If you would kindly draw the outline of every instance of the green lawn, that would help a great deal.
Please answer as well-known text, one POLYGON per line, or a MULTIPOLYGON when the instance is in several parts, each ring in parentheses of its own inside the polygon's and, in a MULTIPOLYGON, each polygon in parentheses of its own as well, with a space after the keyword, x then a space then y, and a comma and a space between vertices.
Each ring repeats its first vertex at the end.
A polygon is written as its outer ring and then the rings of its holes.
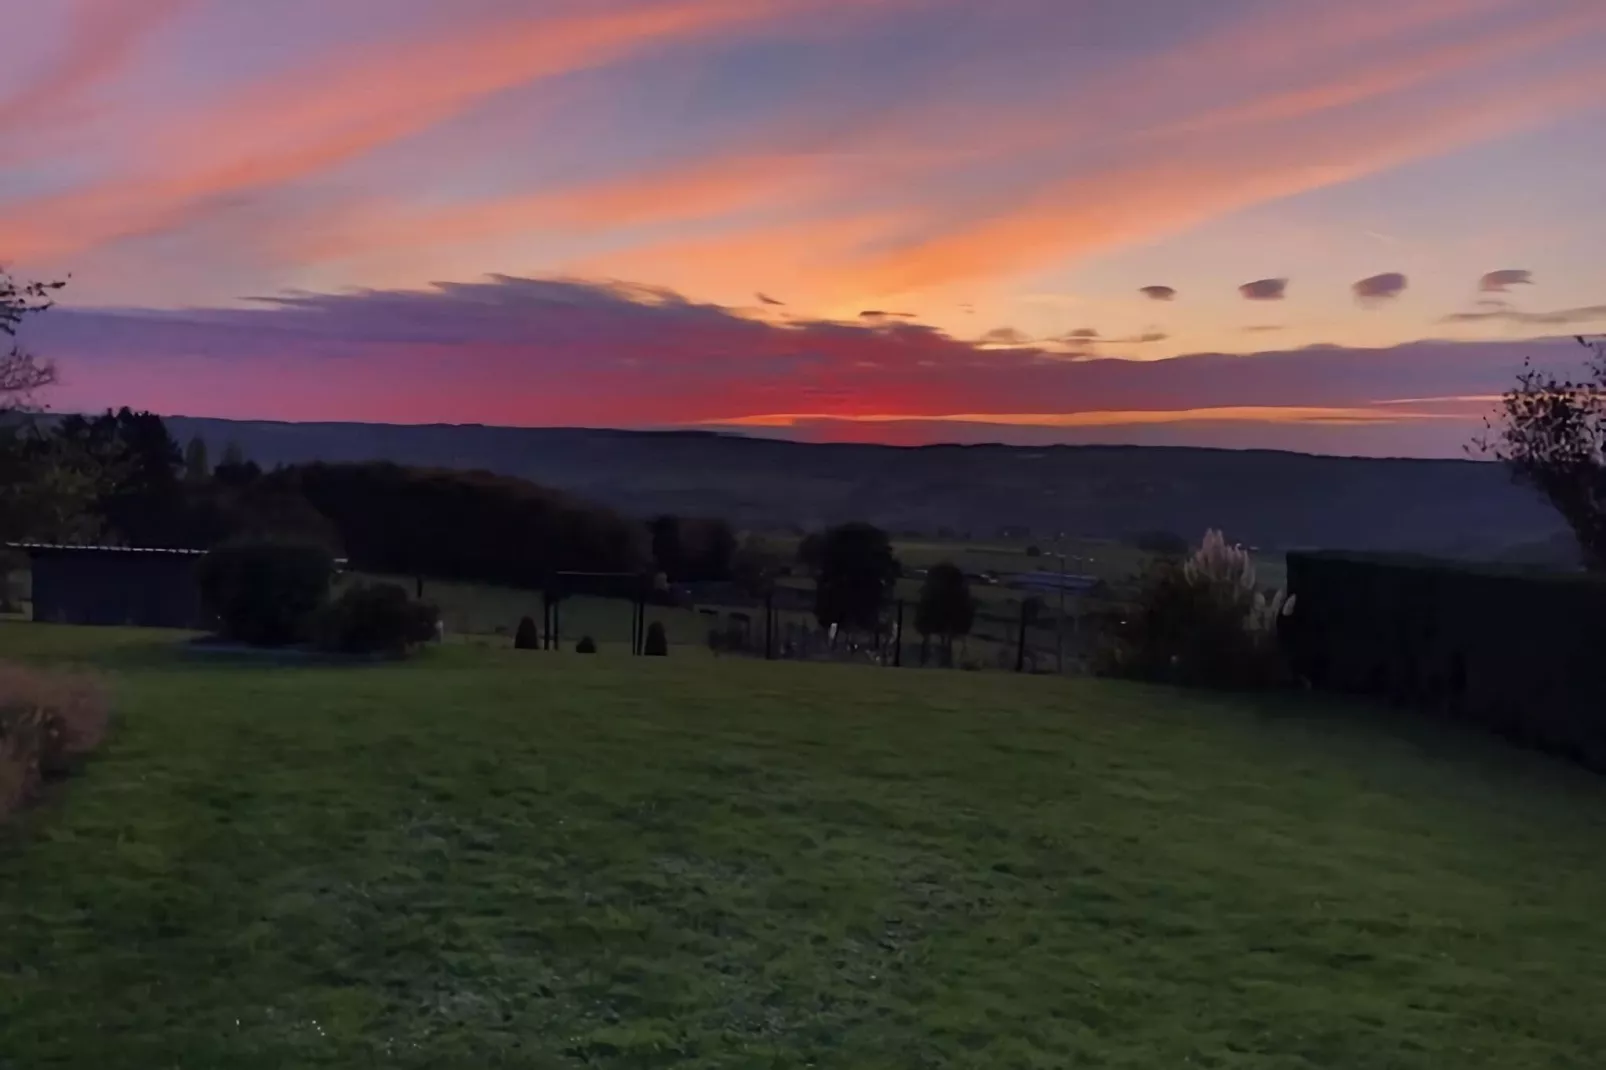
POLYGON ((104 756, 0 838, 0 1067, 931 1067, 1568 1068, 1598 1066, 1606 1040, 1606 786, 1581 772, 1474 737, 1387 728, 1386 721, 1311 703, 1270 707, 1094 681, 702 659, 595 659, 450 646, 411 664, 341 670, 185 662, 162 634, 0 624, 0 654, 29 660, 94 662, 113 677, 120 719, 104 756))

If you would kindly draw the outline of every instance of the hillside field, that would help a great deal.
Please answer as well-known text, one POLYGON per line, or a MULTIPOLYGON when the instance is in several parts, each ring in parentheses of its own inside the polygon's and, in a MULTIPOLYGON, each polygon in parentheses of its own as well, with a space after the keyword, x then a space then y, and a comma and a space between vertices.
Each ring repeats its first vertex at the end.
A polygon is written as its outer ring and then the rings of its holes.
POLYGON ((1286 699, 1264 704, 1093 681, 682 657, 601 659, 447 646, 406 664, 359 668, 273 668, 187 659, 165 633, 0 624, 0 656, 32 662, 89 665, 111 679, 118 719, 104 754, 0 835, 0 1067, 938 1067, 1500 1068, 1590 1067, 1606 1043, 1606 916, 1599 910, 1606 787, 1583 772, 1447 730, 1402 727, 1345 707, 1286 699))

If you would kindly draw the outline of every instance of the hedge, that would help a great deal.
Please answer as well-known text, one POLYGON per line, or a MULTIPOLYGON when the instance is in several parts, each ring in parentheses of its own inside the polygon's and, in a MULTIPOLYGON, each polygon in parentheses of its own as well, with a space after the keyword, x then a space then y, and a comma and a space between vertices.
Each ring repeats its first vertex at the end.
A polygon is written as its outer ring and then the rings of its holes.
POLYGON ((1319 689, 1381 697, 1398 706, 1418 709, 1487 728, 1521 744, 1563 754, 1599 770, 1606 765, 1606 578, 1585 574, 1466 564, 1425 558, 1328 552, 1288 554, 1288 586, 1298 603, 1283 625, 1283 640, 1294 670, 1319 689))

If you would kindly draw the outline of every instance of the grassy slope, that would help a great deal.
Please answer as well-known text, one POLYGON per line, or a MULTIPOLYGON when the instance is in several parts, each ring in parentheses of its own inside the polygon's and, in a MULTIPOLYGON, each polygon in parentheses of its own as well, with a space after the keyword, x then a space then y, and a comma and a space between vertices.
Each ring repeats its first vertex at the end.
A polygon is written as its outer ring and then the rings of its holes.
POLYGON ((1380 1067, 1568 1067, 1594 1065, 1606 1037, 1606 918, 1599 909, 1606 787, 1564 767, 1459 736, 1410 739, 1311 705, 1272 711, 1143 688, 1049 679, 683 659, 604 660, 452 647, 412 665, 347 670, 204 666, 178 662, 157 635, 0 625, 0 651, 37 660, 92 658, 117 674, 121 722, 106 756, 0 841, 0 1067, 597 1066, 1380 1067))

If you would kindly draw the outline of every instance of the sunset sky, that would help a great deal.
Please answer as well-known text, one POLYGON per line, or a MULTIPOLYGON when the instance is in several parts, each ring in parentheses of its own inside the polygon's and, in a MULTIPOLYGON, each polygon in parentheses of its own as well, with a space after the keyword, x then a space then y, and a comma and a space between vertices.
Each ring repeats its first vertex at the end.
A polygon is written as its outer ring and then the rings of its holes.
POLYGON ((1606 330, 1606 3, 1601 0, 228 0, 0 0, 0 264, 26 278, 72 275, 63 305, 31 323, 24 340, 63 371, 47 402, 58 411, 129 404, 165 413, 266 419, 729 428, 810 438, 886 441, 1151 442, 1283 447, 1324 452, 1458 455, 1527 355, 1563 371, 1585 353, 1570 337, 1606 330))

